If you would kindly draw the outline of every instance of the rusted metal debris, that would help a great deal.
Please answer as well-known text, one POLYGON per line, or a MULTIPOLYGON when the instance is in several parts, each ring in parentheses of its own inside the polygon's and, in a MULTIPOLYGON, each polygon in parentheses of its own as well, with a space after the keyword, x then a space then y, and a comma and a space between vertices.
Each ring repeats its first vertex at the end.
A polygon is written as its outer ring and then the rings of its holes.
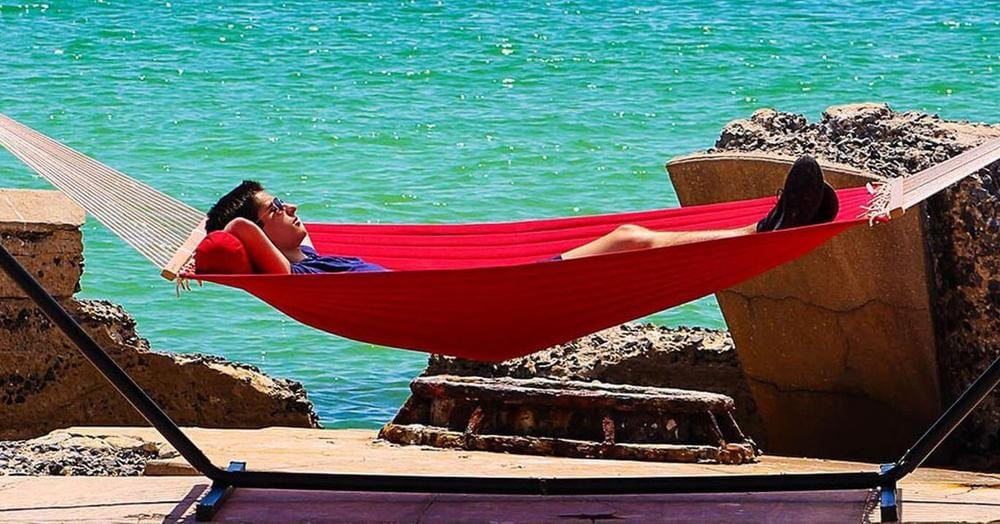
POLYGON ((711 462, 729 464, 753 462, 760 453, 753 441, 742 433, 733 417, 734 401, 725 395, 688 390, 544 379, 490 378, 440 375, 416 378, 411 384, 411 395, 392 421, 382 428, 378 437, 398 444, 526 454, 674 462, 711 462))

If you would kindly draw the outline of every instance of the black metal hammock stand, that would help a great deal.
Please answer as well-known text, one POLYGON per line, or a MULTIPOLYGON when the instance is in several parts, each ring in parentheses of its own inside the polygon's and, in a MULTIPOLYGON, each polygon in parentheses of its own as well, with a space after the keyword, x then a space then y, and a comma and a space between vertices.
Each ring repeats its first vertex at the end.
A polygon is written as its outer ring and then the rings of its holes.
POLYGON ((3 269, 114 386, 193 467, 213 481, 212 488, 196 507, 197 520, 211 520, 231 491, 236 488, 387 492, 485 494, 572 495, 764 492, 869 489, 879 489, 881 518, 883 522, 900 520, 901 504, 897 483, 925 461, 943 441, 986 397, 1000 382, 1000 357, 993 362, 897 461, 883 465, 876 471, 778 474, 643 477, 530 478, 526 477, 476 477, 247 471, 244 462, 231 462, 225 470, 214 465, 208 458, 143 390, 107 354, 11 254, 4 246, 0 244, 0 263, 3 269))

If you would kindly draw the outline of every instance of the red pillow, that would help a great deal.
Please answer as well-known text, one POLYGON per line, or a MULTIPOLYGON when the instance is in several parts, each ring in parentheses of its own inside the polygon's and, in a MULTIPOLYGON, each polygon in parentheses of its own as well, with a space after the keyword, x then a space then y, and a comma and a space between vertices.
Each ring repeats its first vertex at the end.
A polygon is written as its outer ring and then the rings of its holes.
POLYGON ((254 273, 253 267, 248 254, 240 240, 230 233, 221 230, 211 232, 200 242, 195 251, 195 261, 196 273, 203 274, 247 274, 254 273))

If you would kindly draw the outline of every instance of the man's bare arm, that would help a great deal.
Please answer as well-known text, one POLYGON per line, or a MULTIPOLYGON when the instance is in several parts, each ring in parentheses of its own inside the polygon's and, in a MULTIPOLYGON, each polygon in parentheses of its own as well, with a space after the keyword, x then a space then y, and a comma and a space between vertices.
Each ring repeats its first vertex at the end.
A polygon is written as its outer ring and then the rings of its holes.
POLYGON ((224 230, 238 238, 244 246, 250 256, 251 262, 256 270, 263 273, 276 274, 287 274, 291 272, 290 262, 274 245, 259 226, 244 218, 238 217, 229 222, 224 230))

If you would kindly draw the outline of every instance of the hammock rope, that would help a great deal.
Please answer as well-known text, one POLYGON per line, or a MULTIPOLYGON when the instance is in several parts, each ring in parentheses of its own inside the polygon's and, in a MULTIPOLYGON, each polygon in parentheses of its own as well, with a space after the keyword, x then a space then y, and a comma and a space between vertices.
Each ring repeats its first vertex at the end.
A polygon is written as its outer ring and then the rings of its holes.
MULTIPOLYGON (((890 180, 875 188, 838 189, 841 209, 834 222, 761 234, 539 264, 628 222, 667 232, 745 227, 765 215, 774 203, 774 197, 672 209, 488 224, 305 224, 318 252, 359 257, 392 269, 388 272, 299 275, 187 275, 199 279, 242 289, 304 324, 350 338, 376 344, 489 361, 516 357, 683 303, 732 286, 806 254, 845 230, 908 208, 999 159, 999 138, 907 178, 890 180)), ((202 232, 203 213, 0 114, 0 144, 69 196, 166 273, 168 265, 185 261, 202 232)))
POLYGON ((994 139, 942 162, 934 165, 911 176, 888 180, 875 191, 871 204, 865 208, 868 212, 867 217, 871 220, 881 217, 887 217, 896 209, 904 211, 915 206, 958 181, 988 166, 1000 158, 1000 139, 994 139))
POLYGON ((204 213, 157 190, 23 125, 0 113, 0 144, 39 175, 69 196, 115 234, 159 268, 165 267, 184 242, 204 218, 204 213))
POLYGON ((994 140, 969 151, 968 155, 962 154, 935 165, 921 172, 919 177, 907 177, 900 179, 903 186, 904 204, 906 208, 912 207, 943 189, 960 180, 966 176, 988 166, 1000 157, 1000 140, 994 140))

